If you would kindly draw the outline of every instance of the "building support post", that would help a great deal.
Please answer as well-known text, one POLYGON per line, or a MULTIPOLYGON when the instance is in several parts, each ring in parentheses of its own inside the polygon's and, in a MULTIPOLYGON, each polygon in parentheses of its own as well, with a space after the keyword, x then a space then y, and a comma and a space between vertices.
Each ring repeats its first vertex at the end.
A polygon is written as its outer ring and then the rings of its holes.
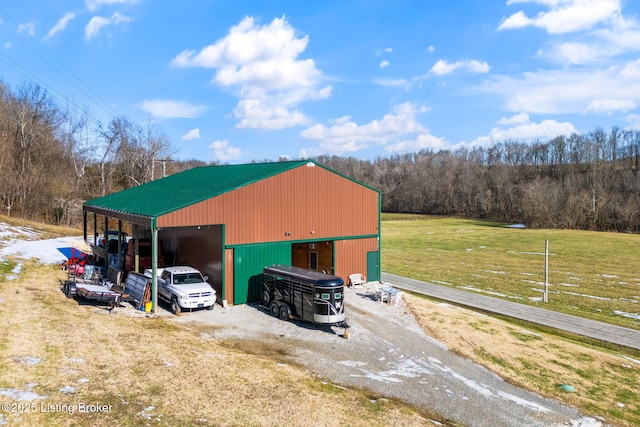
POLYGON ((151 281, 152 291, 152 310, 153 314, 156 314, 157 302, 157 275, 158 253, 158 230, 156 227, 156 221, 153 217, 151 226, 152 248, 152 277, 151 281))

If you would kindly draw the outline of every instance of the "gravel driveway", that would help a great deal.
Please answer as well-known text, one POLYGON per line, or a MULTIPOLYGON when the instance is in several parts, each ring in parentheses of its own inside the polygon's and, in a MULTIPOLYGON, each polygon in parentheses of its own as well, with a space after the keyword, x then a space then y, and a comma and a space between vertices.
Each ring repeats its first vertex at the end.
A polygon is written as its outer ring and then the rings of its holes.
POLYGON ((347 320, 351 327, 349 339, 342 338, 343 328, 319 328, 307 323, 294 321, 286 322, 275 318, 259 305, 243 305, 224 308, 218 306, 212 311, 199 311, 172 318, 178 322, 195 323, 211 327, 211 336, 227 344, 257 354, 262 354, 303 366, 320 377, 339 385, 369 390, 374 396, 394 398, 435 413, 456 423, 468 426, 600 426, 596 420, 583 417, 574 409, 509 384, 486 369, 452 353, 442 344, 424 333, 412 314, 407 311, 402 303, 396 306, 374 301, 372 288, 356 289, 345 289, 347 320))

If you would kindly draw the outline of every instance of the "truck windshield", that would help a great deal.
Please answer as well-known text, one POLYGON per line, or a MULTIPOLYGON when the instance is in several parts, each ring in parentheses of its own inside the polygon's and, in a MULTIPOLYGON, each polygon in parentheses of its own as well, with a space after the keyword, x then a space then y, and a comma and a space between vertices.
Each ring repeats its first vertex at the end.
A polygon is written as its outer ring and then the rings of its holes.
POLYGON ((190 273, 174 274, 173 279, 173 283, 177 285, 181 284, 185 284, 198 283, 204 282, 202 275, 198 273, 194 272, 195 273, 190 273))

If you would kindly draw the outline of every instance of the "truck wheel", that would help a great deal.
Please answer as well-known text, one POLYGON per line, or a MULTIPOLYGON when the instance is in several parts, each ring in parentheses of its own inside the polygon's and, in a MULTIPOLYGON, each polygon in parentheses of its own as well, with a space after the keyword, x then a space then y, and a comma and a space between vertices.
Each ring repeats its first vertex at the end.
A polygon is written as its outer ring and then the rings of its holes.
POLYGON ((178 303, 177 299, 175 296, 171 298, 170 309, 172 313, 176 315, 180 314, 181 310, 181 308, 178 303))
POLYGON ((70 284, 67 282, 65 282, 63 286, 63 292, 67 298, 71 298, 70 284))
POLYGON ((282 320, 286 321, 290 319, 290 311, 288 307, 289 306, 284 305, 280 307, 279 314, 279 318, 282 320))
POLYGON ((215 303, 210 306, 206 307, 206 309, 210 311, 214 309, 215 303))
POLYGON ((262 294, 261 304, 266 307, 269 307, 269 305, 271 301, 271 296, 270 294, 266 289, 262 294))
POLYGON ((272 302, 270 306, 270 310, 271 314, 275 317, 278 317, 279 309, 278 305, 276 302, 272 302))

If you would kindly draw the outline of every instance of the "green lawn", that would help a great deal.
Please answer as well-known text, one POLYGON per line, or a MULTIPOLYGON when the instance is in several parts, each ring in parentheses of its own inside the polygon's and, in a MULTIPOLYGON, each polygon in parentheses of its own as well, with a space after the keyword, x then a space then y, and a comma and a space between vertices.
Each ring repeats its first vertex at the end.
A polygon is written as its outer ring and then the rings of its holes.
POLYGON ((488 220, 431 217, 414 215, 384 214, 382 224, 382 270, 388 272, 443 285, 471 291, 632 328, 640 329, 640 263, 637 258, 640 251, 640 235, 565 230, 541 230, 508 228, 506 223, 488 220), (544 284, 545 240, 549 240, 549 303, 542 302, 544 284))

